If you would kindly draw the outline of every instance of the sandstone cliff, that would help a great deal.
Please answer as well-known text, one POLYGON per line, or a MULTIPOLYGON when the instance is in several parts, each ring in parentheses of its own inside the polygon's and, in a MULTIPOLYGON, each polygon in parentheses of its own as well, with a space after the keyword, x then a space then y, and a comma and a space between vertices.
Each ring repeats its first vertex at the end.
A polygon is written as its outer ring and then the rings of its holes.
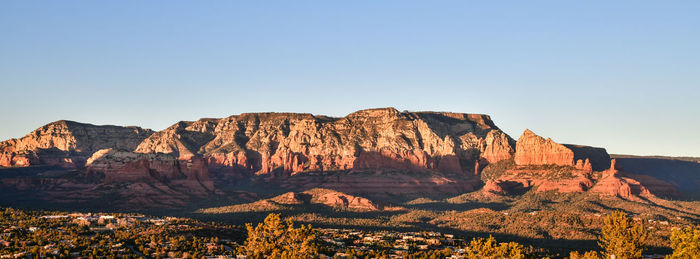
MULTIPOLYGON (((606 149, 585 146, 561 144, 541 137, 527 129, 516 142, 496 126, 487 115, 440 112, 401 112, 393 108, 360 110, 341 118, 295 113, 246 113, 219 119, 211 118, 179 122, 159 132, 134 127, 98 126, 67 121, 54 122, 40 128, 22 138, 0 142, 0 166, 19 167, 42 165, 64 168, 70 176, 45 180, 38 176, 33 179, 3 179, 2 185, 20 190, 42 189, 63 200, 80 202, 98 197, 114 195, 122 198, 124 206, 181 206, 192 200, 218 195, 245 200, 253 199, 255 195, 240 190, 256 191, 268 188, 278 191, 294 191, 285 197, 293 201, 305 195, 298 193, 315 188, 329 189, 349 194, 314 195, 310 202, 336 207, 373 210, 377 209, 372 203, 352 195, 360 194, 375 200, 385 197, 429 196, 436 193, 463 193, 475 191, 484 184, 479 177, 481 170, 490 165, 498 170, 496 177, 488 179, 482 191, 501 194, 516 195, 529 191, 588 192, 628 199, 649 194, 661 193, 673 196, 676 192, 672 185, 648 176, 615 173, 615 167, 602 173, 611 164, 606 149)), ((288 204, 280 200, 271 199, 260 201, 274 207, 288 204)))
MULTIPOLYGON (((77 169, 79 173, 71 181, 94 184, 69 195, 62 189, 60 196, 78 200, 88 193, 109 193, 128 198, 128 206, 164 201, 163 206, 176 205, 191 197, 203 197, 221 192, 217 185, 230 192, 233 184, 252 184, 255 188, 278 187, 297 190, 304 188, 332 188, 349 192, 390 193, 396 194, 446 192, 458 193, 472 191, 481 185, 478 176, 479 170, 490 163, 513 158, 515 141, 497 128, 488 115, 439 112, 400 112, 393 108, 360 110, 341 118, 292 113, 246 113, 219 119, 204 119, 188 122, 179 122, 159 132, 133 127, 98 126, 67 121, 54 122, 40 128, 20 139, 13 139, 0 143, 0 166, 17 167, 36 165, 46 165, 77 169), (254 175, 260 175, 268 185, 253 181, 261 181, 254 175), (165 193, 177 199, 165 199, 165 193), (313 173, 326 173, 322 177, 313 173)), ((22 181, 30 184, 39 181, 22 181)), ((344 199, 329 199, 338 202, 344 199)))
POLYGON ((162 182, 177 183, 181 185, 186 185, 193 189, 187 193, 197 195, 206 195, 206 191, 214 190, 213 183, 208 174, 206 163, 203 159, 194 157, 186 159, 181 159, 165 154, 145 154, 109 149, 104 149, 94 153, 88 160, 86 164, 86 170, 88 175, 93 174, 103 174, 104 178, 104 183, 108 184, 112 183, 129 182, 143 182, 147 183, 162 182))
POLYGON ((140 153, 163 153, 185 158, 196 156, 205 158, 211 171, 266 174, 274 171, 290 174, 306 171, 327 171, 374 168, 390 168, 408 170, 432 170, 444 172, 473 174, 475 163, 480 160, 484 163, 494 162, 512 157, 513 152, 512 139, 498 129, 487 115, 448 113, 418 112, 401 112, 391 108, 358 111, 342 118, 333 118, 308 114, 272 113, 241 114, 222 119, 204 119, 193 122, 180 122, 163 131, 155 133, 141 143, 134 151, 140 153))
POLYGON ((545 139, 537 135, 528 129, 520 137, 516 143, 516 151, 514 156, 515 162, 518 166, 529 165, 556 165, 576 167, 578 169, 590 171, 597 170, 595 171, 603 170, 608 167, 610 158, 605 149, 578 145, 565 145, 557 143, 550 139, 545 139))
POLYGON ((134 127, 106 126, 99 126, 62 120, 48 124, 37 129, 22 138, 8 140, 0 143, 0 166, 10 167, 15 166, 44 165, 54 165, 64 167, 82 167, 88 157, 98 150, 109 148, 132 150, 141 142, 152 134, 151 130, 134 127))
POLYGON ((638 201, 644 198, 655 198, 659 195, 667 197, 678 197, 679 193, 673 185, 650 176, 638 175, 631 174, 624 172, 621 168, 616 165, 616 160, 612 159, 610 168, 602 172, 600 178, 590 190, 592 192, 607 196, 613 196, 625 199, 638 201))

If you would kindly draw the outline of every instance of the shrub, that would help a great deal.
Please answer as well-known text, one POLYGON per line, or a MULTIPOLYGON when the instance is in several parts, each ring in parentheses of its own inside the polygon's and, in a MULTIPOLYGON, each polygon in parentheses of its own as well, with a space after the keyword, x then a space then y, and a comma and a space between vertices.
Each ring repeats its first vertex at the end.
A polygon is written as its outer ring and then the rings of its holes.
POLYGON ((596 251, 588 251, 583 254, 578 253, 580 252, 574 251, 572 253, 571 251, 569 258, 572 259, 600 259, 603 257, 596 251))
POLYGON ((642 258, 642 252, 644 248, 643 244, 648 237, 648 233, 641 224, 637 224, 630 218, 620 211, 616 211, 606 217, 604 221, 604 225, 599 236, 599 246, 604 249, 607 255, 614 255, 618 258, 642 258))
POLYGON ((673 230, 670 240, 671 240, 671 246, 673 249, 673 254, 667 258, 700 258, 700 227, 690 227, 683 230, 673 230))
POLYGON ((294 228, 292 221, 290 219, 283 225, 279 214, 272 213, 267 216, 262 224, 261 222, 254 228, 251 223, 245 224, 248 231, 248 237, 245 243, 246 254, 252 258, 309 258, 314 256, 319 252, 315 242, 315 232, 310 225, 298 228, 294 228))
POLYGON ((488 239, 480 238, 476 239, 476 238, 471 241, 468 249, 467 258, 505 258, 520 259, 525 258, 523 246, 515 242, 503 243, 497 243, 495 239, 491 235, 488 239))

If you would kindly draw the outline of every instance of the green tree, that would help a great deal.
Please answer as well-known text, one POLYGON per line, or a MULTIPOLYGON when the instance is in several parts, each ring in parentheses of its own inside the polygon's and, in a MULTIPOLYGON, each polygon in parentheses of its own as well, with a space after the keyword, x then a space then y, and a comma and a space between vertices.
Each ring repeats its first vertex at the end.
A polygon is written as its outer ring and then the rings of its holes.
POLYGON ((503 258, 520 259, 525 258, 523 246, 515 242, 503 243, 499 243, 491 235, 488 239, 480 238, 471 240, 467 254, 467 258, 503 258))
POLYGON ((638 258, 642 258, 642 252, 644 248, 644 243, 648 237, 648 233, 641 224, 637 224, 630 218, 620 211, 616 211, 605 218, 604 223, 598 243, 601 248, 603 248, 608 256, 613 255, 619 259, 638 258))
POLYGON ((245 224, 248 231, 248 237, 245 242, 246 254, 253 258, 308 258, 314 256, 318 253, 318 249, 315 243, 315 231, 310 226, 302 226, 299 228, 294 228, 292 221, 288 220, 285 225, 280 218, 279 214, 272 213, 267 216, 263 223, 259 223, 255 228, 251 223, 245 224))
POLYGON ((673 254, 666 258, 686 258, 691 259, 700 258, 700 227, 690 227, 683 230, 673 230, 670 240, 671 240, 671 246, 673 249, 673 254))

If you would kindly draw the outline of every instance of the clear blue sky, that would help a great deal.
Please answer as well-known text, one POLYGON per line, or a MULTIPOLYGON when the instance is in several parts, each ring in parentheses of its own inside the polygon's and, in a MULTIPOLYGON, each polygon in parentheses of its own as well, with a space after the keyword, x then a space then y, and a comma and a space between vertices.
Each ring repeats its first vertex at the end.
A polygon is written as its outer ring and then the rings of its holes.
POLYGON ((260 111, 288 111, 343 116, 358 109, 392 106, 400 110, 432 110, 490 114, 496 123, 515 139, 527 128, 560 142, 604 146, 612 153, 700 156, 700 1, 685 1, 0 1, 0 139, 19 137, 48 122, 63 119, 99 124, 134 125, 160 130, 178 121, 260 111))

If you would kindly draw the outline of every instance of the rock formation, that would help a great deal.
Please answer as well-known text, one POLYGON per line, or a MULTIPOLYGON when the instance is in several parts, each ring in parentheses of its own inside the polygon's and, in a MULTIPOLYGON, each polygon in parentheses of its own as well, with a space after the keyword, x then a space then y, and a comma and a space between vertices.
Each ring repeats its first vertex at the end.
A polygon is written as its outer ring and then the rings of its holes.
POLYGON ((139 153, 167 153, 180 157, 201 156, 206 158, 211 169, 265 174, 277 171, 291 174, 303 171, 326 171, 373 168, 392 168, 406 170, 433 170, 455 173, 471 173, 474 163, 480 159, 490 162, 494 162, 512 157, 512 140, 495 126, 487 115, 422 112, 400 112, 391 108, 358 111, 343 118, 333 118, 308 114, 270 113, 243 114, 217 120, 205 119, 194 122, 180 122, 163 131, 154 134, 139 145, 135 151, 139 153))
POLYGON ((341 118, 295 113, 246 113, 219 119, 206 118, 195 121, 181 121, 159 132, 136 127, 98 126, 68 121, 59 121, 48 124, 21 138, 0 142, 0 166, 31 169, 35 166, 45 166, 70 172, 64 177, 45 177, 40 174, 26 174, 24 178, 1 178, 2 187, 23 191, 38 189, 56 196, 55 200, 81 202, 95 198, 99 195, 121 197, 122 205, 136 207, 144 206, 163 207, 182 206, 192 200, 218 195, 248 199, 257 195, 240 191, 276 188, 293 192, 259 204, 276 208, 296 202, 312 203, 353 210, 377 210, 377 206, 366 199, 353 196, 360 194, 373 199, 379 194, 404 197, 440 193, 462 193, 475 191, 484 184, 479 176, 481 170, 500 161, 513 166, 497 178, 486 182, 483 191, 504 194, 520 194, 526 191, 591 192, 631 199, 635 196, 654 192, 673 193, 674 187, 652 177, 627 175, 621 176, 614 166, 601 174, 597 172, 609 167, 610 159, 604 148, 560 144, 526 130, 516 142, 496 126, 487 115, 440 112, 400 112, 392 107, 357 111, 341 118), (316 188, 330 189, 336 191, 310 194, 296 192, 316 188), (300 200, 309 195, 311 200, 300 200))
MULTIPOLYGON (((340 190, 391 193, 422 192, 466 192, 480 186, 479 168, 512 157, 514 152, 514 140, 495 126, 488 115, 439 112, 400 112, 392 107, 358 111, 341 118, 292 113, 247 113, 220 119, 206 119, 179 122, 159 132, 134 127, 98 126, 68 121, 58 121, 39 128, 23 138, 0 142, 0 166, 11 167, 46 165, 79 170, 83 178, 76 181, 88 181, 107 186, 125 184, 134 190, 150 193, 159 189, 201 197, 217 191, 216 185, 228 186, 246 181, 257 174, 268 179, 283 177, 298 176, 288 181, 282 179, 279 184, 297 183, 310 187, 332 187, 340 190), (378 174, 362 175, 362 172, 379 172, 387 170, 419 174, 378 174), (315 175, 303 176, 314 172, 329 172, 329 179, 325 180, 315 175)), ((149 201, 148 196, 136 196, 136 200, 149 201)))
POLYGON ((275 171, 290 173, 305 171, 326 171, 377 168, 390 168, 406 170, 431 170, 453 173, 473 173, 474 164, 480 160, 492 163, 513 157, 512 139, 496 127, 487 115, 425 112, 401 112, 391 108, 358 111, 343 118, 333 118, 308 114, 274 113, 258 113, 237 115, 222 119, 203 119, 193 122, 179 122, 164 130, 156 133, 135 127, 97 126, 67 121, 58 121, 42 127, 21 139, 2 142, 0 160, 1 166, 26 166, 32 164, 48 164, 66 167, 82 167, 90 156, 102 149, 124 150, 144 154, 167 154, 181 160, 202 157, 210 170, 265 174, 275 171))
POLYGON ((602 172, 600 178, 590 191, 596 193, 606 196, 612 196, 630 200, 640 200, 640 197, 649 198, 659 195, 678 198, 679 194, 676 188, 671 184, 661 181, 650 176, 629 174, 623 172, 616 164, 616 159, 612 159, 610 168, 602 172))
POLYGON ((138 127, 98 126, 62 120, 48 124, 39 128, 22 138, 8 140, 0 143, 0 165, 5 167, 39 165, 53 165, 63 167, 82 167, 87 159, 95 152, 101 149, 110 148, 132 150, 141 142, 152 134, 151 130, 143 129, 138 127))
POLYGON ((520 194, 532 188, 536 187, 535 191, 540 192, 555 191, 561 193, 580 193, 588 191, 594 183, 590 172, 579 170, 572 170, 568 176, 551 177, 557 173, 546 170, 530 170, 516 169, 514 170, 509 170, 499 178, 487 181, 482 190, 488 192, 509 195, 515 195, 520 194))
POLYGON ((267 199, 257 201, 250 203, 219 207, 203 209, 199 211, 200 213, 215 214, 237 212, 266 211, 279 211, 306 208, 317 205, 337 210, 356 211, 378 211, 384 209, 383 207, 366 198, 351 195, 333 190, 319 188, 315 188, 302 192, 289 192, 267 199))
POLYGON ((557 143, 550 139, 545 139, 537 135, 528 129, 521 136, 516 143, 516 151, 514 157, 515 163, 520 166, 533 165, 550 165, 571 166, 581 170, 591 171, 596 170, 602 170, 608 166, 609 156, 604 148, 597 148, 585 146, 573 145, 565 145, 557 143))
POLYGON ((159 182, 176 182, 180 180, 184 183, 195 183, 192 185, 197 189, 204 187, 205 191, 214 189, 213 183, 209 176, 208 169, 206 163, 202 158, 192 157, 184 159, 180 159, 166 154, 146 154, 115 150, 111 149, 104 149, 96 152, 87 160, 86 167, 87 174, 104 174, 104 183, 137 182, 144 182, 148 183, 159 182))
POLYGON ((486 192, 495 193, 495 194, 512 195, 521 194, 529 189, 531 185, 529 181, 509 180, 499 179, 494 180, 490 180, 486 182, 482 190, 486 192))
POLYGON ((350 195, 345 193, 330 190, 322 189, 313 189, 304 193, 310 193, 312 196, 311 203, 322 204, 330 207, 354 211, 375 211, 380 210, 380 207, 370 200, 362 197, 350 195))

